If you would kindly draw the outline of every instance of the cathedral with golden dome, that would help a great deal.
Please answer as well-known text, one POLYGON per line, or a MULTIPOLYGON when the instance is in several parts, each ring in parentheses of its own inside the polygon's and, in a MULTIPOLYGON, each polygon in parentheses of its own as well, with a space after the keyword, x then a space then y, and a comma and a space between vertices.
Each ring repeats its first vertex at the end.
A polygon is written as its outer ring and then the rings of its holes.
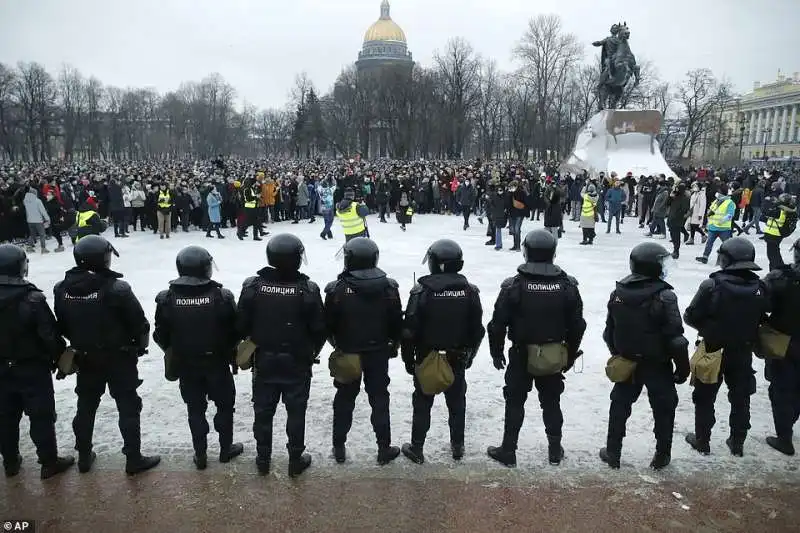
POLYGON ((408 50, 406 37, 402 29, 390 16, 390 5, 388 0, 382 0, 379 19, 370 26, 364 36, 362 49, 359 53, 356 65, 359 72, 388 67, 405 67, 410 70, 413 65, 412 55, 408 50))

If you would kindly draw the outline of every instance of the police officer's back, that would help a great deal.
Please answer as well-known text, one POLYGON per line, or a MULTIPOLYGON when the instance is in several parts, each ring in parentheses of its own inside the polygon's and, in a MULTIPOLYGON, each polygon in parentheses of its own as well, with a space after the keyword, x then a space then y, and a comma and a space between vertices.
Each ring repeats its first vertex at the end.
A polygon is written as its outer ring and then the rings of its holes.
POLYGON ((280 234, 271 238, 267 246, 267 256, 269 265, 244 282, 238 305, 237 329, 243 338, 248 338, 257 346, 253 367, 253 399, 255 412, 254 431, 257 444, 257 466, 262 475, 269 472, 272 448, 272 422, 278 402, 282 399, 287 411, 288 452, 290 457, 289 475, 294 477, 303 472, 311 463, 311 456, 304 453, 305 414, 311 381, 311 369, 325 341, 325 326, 322 301, 318 286, 299 270, 305 254, 302 242, 292 234, 280 234))
POLYGON ((661 469, 670 464, 675 412, 678 400, 675 384, 684 383, 689 376, 688 343, 683 334, 683 327, 676 295, 666 280, 666 262, 671 254, 662 246, 655 243, 643 243, 633 248, 630 257, 631 274, 618 282, 610 296, 603 338, 611 354, 636 365, 632 375, 623 381, 615 383, 611 395, 607 441, 607 446, 600 451, 600 458, 612 468, 619 468, 622 444, 627 420, 643 386, 647 387, 649 400, 653 411, 656 451, 650 466, 655 469, 661 469))
POLYGON ((107 385, 119 411, 119 424, 124 443, 123 452, 126 456, 126 472, 133 474, 152 468, 161 460, 158 456, 146 457, 141 454, 141 438, 140 417, 142 402, 136 391, 140 384, 137 367, 138 357, 144 354, 149 343, 149 323, 138 300, 127 283, 121 280, 122 275, 110 269, 112 253, 118 255, 115 249, 103 237, 90 235, 81 239, 74 248, 74 256, 77 266, 67 271, 64 280, 55 285, 55 312, 60 330, 76 352, 78 370, 77 383, 78 406, 73 425, 76 437, 76 448, 79 452, 78 468, 82 472, 88 472, 96 458, 92 448, 92 437, 96 412, 107 385))
MULTIPOLYGON (((374 242, 366 238, 355 238, 344 244, 344 271, 326 287, 325 314, 329 342, 339 353, 359 355, 363 377, 373 414, 371 419, 378 443, 378 463, 386 464, 398 456, 401 450, 391 445, 388 387, 389 383, 388 360, 397 355, 402 327, 403 317, 397 282, 377 267, 379 250, 374 242)), ((352 423, 352 414, 361 383, 361 378, 349 383, 333 382, 337 390, 334 402, 333 435, 334 458, 340 463, 346 460, 345 442, 352 423)))
POLYGON ((770 326, 778 332, 790 337, 787 353, 783 359, 766 359, 765 374, 770 383, 769 388, 769 396, 772 406, 776 435, 767 437, 766 441, 773 448, 787 455, 794 455, 795 451, 792 440, 793 436, 793 427, 800 416, 800 311, 800 245, 800 239, 793 244, 794 263, 772 271, 764 279, 771 302, 771 311, 768 322, 770 326))
MULTIPOLYGON (((470 367, 485 334, 485 329, 482 324, 482 309, 478 288, 468 282, 467 278, 459 273, 463 266, 463 253, 458 244, 451 240, 443 239, 431 244, 423 262, 428 264, 430 275, 419 278, 417 284, 412 288, 406 311, 403 329, 402 356, 407 372, 411 375, 415 374, 415 364, 421 362, 432 351, 445 351, 456 380, 445 392, 449 413, 451 448, 453 459, 460 460, 464 455, 464 427, 466 400, 465 370, 470 367)), ((403 444, 402 451, 410 459, 419 464, 424 463, 423 446, 430 424, 430 411, 435 397, 423 393, 419 383, 415 376, 415 390, 412 397, 413 413, 411 443, 403 444)))
POLYGON ((214 422, 220 441, 220 462, 226 463, 243 452, 242 443, 233 443, 233 419, 235 399, 235 389, 231 368, 234 350, 239 338, 236 326, 236 302, 232 293, 211 279, 213 259, 206 249, 190 245, 178 254, 176 261, 179 277, 171 282, 169 289, 158 293, 156 301, 154 340, 168 355, 173 373, 180 381, 181 395, 188 408, 189 422, 195 454, 194 461, 199 470, 207 466, 207 436, 209 429, 206 417, 207 397, 216 404, 217 412, 214 422))
POLYGON ((752 356, 758 337, 758 329, 769 309, 769 298, 764 284, 754 272, 762 269, 754 263, 755 249, 750 241, 742 237, 736 237, 724 242, 718 252, 718 265, 721 269, 702 282, 684 315, 686 323, 697 330, 705 345, 706 352, 711 353, 722 350, 720 373, 716 383, 708 384, 695 380, 693 396, 695 407, 695 432, 687 435, 686 441, 701 454, 710 454, 710 442, 711 431, 715 423, 714 405, 723 377, 728 386, 731 405, 730 424, 730 437, 725 441, 734 456, 743 456, 743 445, 750 427, 750 397, 756 391, 756 382, 752 365, 752 356))
POLYGON ((586 325, 583 315, 583 305, 577 281, 553 263, 557 242, 551 232, 536 229, 526 235, 523 245, 526 262, 518 267, 518 274, 503 281, 488 328, 490 350, 496 369, 505 368, 504 342, 507 331, 512 343, 505 379, 504 396, 506 403, 504 437, 501 447, 490 447, 488 453, 490 457, 508 466, 515 466, 518 437, 524 418, 524 406, 528 393, 535 383, 538 392, 549 445, 548 452, 550 464, 559 464, 563 456, 561 441, 563 420, 560 405, 560 396, 564 389, 564 371, 571 368, 577 358, 586 325), (565 365, 551 373, 534 376, 528 369, 528 346, 555 348, 566 354, 565 365))
POLYGON ((74 457, 59 457, 55 429, 56 412, 51 372, 66 345, 58 331, 56 321, 43 293, 34 285, 26 280, 28 269, 28 259, 23 249, 11 244, 0 244, 0 449, 6 476, 13 477, 19 472, 22 460, 19 450, 19 423, 23 412, 29 416, 31 437, 35 445, 41 469, 41 478, 46 479, 64 471, 74 464, 74 457))

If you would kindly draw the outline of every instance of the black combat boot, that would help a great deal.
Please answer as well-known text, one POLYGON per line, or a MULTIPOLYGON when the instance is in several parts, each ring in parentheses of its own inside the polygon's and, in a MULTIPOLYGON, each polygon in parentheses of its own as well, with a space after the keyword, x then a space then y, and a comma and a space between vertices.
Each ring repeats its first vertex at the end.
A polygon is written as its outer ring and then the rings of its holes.
POLYGON ((81 473, 88 473, 91 469, 97 457, 95 452, 91 451, 85 452, 79 452, 78 465, 78 471, 81 473))
POLYGON ((343 443, 342 445, 334 445, 332 450, 335 461, 339 464, 342 464, 346 462, 346 447, 343 443))
POLYGON ((128 475, 135 475, 144 472, 157 466, 160 462, 160 456, 156 455, 152 456, 144 456, 139 454, 135 456, 129 456, 127 457, 125 470, 128 475))
POLYGON ((22 459, 21 455, 17 454, 16 459, 8 461, 4 460, 4 464, 5 476, 9 478, 16 476, 19 472, 21 467, 22 459))
POLYGON ((382 466, 388 464, 393 461, 398 457, 400 453, 400 449, 395 446, 387 446, 379 448, 378 452, 377 459, 378 464, 382 466))
POLYGON ((607 447, 601 449, 599 453, 600 459, 610 467, 613 469, 620 469, 620 454, 612 452, 607 447))
POLYGON ((747 435, 741 435, 731 434, 727 440, 726 438, 726 443, 732 455, 738 457, 743 457, 743 445, 747 435))
POLYGON ((410 443, 406 443, 402 445, 401 450, 404 456, 405 456, 412 461, 417 464, 423 464, 425 461, 422 445, 415 445, 410 443))
POLYGON ((53 461, 49 461, 42 465, 40 475, 41 479, 45 480, 64 472, 72 466, 75 462, 74 457, 70 456, 64 457, 56 457, 53 461))
POLYGON ((229 463, 233 458, 237 457, 243 453, 243 443, 233 443, 229 447, 225 447, 221 448, 219 458, 220 463, 229 463))
POLYGON ((770 436, 766 438, 767 444, 774 449, 788 456, 792 456, 796 453, 791 438, 783 438, 779 436, 778 437, 770 436))
POLYGON ((487 450, 487 455, 496 461, 510 468, 516 467, 516 454, 514 450, 507 450, 500 446, 501 447, 490 446, 487 450))
POLYGON ((288 473, 289 477, 294 478, 298 477, 300 475, 311 465, 312 461, 310 454, 304 453, 290 458, 288 469, 288 473))
POLYGON ((451 443, 451 450, 452 456, 454 460, 459 461, 463 458, 464 454, 464 443, 451 443))
POLYGON ((710 455, 710 448, 709 439, 705 438, 700 438, 694 433, 688 433, 685 438, 685 441, 694 449, 703 455, 710 455))
POLYGON ((564 450, 561 444, 561 436, 548 436, 548 460, 551 465, 559 465, 564 457, 564 450))
POLYGON ((670 464, 671 460, 671 453, 668 451, 661 450, 657 449, 649 466, 654 470, 660 470, 664 468, 670 464))
POLYGON ((257 447, 256 465, 260 475, 265 475, 269 474, 270 470, 271 462, 271 449, 264 447, 257 447))
POLYGON ((193 457, 193 462, 198 470, 205 470, 207 467, 207 452, 196 452, 193 457))

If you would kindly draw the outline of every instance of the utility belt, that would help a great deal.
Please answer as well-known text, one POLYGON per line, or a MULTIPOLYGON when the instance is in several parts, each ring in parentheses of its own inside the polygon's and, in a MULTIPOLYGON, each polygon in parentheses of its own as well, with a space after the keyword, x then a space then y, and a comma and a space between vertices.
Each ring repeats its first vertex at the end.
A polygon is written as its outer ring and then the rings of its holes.
POLYGON ((255 364, 256 359, 266 359, 271 360, 280 365, 283 363, 293 363, 297 365, 310 365, 319 363, 319 359, 311 357, 305 358, 296 351, 292 352, 281 350, 265 349, 260 347, 248 337, 237 346, 235 359, 237 367, 243 370, 251 369, 255 364))
POLYGON ((543 377, 562 373, 568 364, 568 352, 566 344, 563 341, 540 344, 516 345, 512 347, 517 357, 525 357, 527 369, 530 374, 536 377, 543 377))

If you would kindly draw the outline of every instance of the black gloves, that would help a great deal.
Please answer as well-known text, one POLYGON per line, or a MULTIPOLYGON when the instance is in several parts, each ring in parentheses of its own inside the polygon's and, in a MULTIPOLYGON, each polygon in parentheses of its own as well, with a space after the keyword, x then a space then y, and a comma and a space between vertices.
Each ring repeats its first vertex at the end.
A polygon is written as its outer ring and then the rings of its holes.
POLYGON ((60 370, 59 369, 56 373, 56 380, 62 380, 66 378, 67 376, 60 370))
POLYGON ((673 379, 676 384, 681 384, 685 383, 690 375, 690 367, 687 361, 676 361, 675 364, 676 369, 673 374, 673 379))
POLYGON ((568 357, 568 361, 566 367, 564 368, 564 372, 565 372, 571 369, 578 358, 579 358, 583 355, 583 351, 582 350, 578 350, 574 355, 569 355, 568 357))
POLYGON ((504 354, 500 353, 499 355, 493 356, 492 355, 493 363, 494 367, 498 370, 501 370, 505 368, 506 364, 506 358, 504 354))

